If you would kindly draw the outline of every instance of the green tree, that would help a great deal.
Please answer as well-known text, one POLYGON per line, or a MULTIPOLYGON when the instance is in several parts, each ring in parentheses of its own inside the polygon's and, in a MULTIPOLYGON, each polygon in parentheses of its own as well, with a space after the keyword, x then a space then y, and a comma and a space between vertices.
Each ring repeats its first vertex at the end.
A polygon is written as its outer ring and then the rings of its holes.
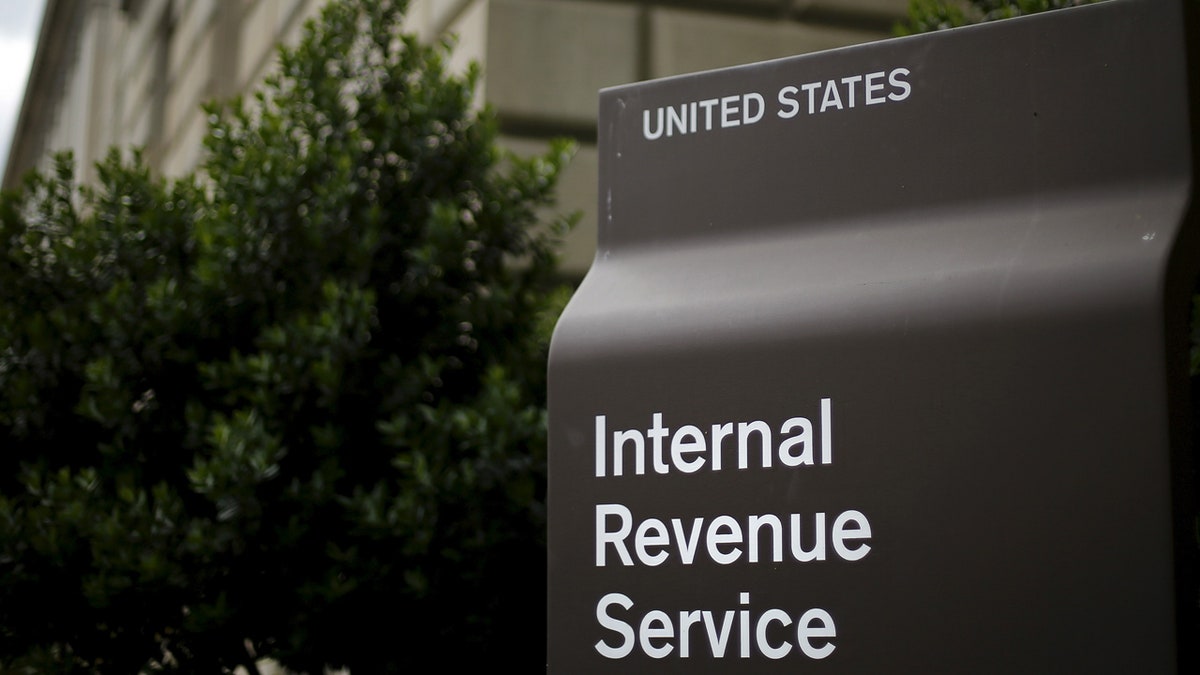
POLYGON ((168 182, 153 176, 136 155, 125 161, 115 151, 99 168, 96 186, 76 186, 70 157, 58 157, 55 172, 28 176, 22 190, 0 197, 0 672, 226 671, 268 655, 301 672, 348 664, 356 673, 397 671, 409 663, 512 663, 526 671, 544 664, 545 348, 556 299, 553 245, 569 219, 538 225, 570 148, 556 143, 547 155, 525 160, 497 150, 494 116, 472 104, 478 70, 456 77, 445 70, 449 44, 426 45, 399 32, 404 0, 338 0, 307 25, 298 47, 280 50, 280 70, 253 98, 211 107, 203 173, 168 182))
POLYGON ((910 0, 907 20, 895 28, 897 35, 906 35, 967 25, 1091 3, 1097 0, 910 0))

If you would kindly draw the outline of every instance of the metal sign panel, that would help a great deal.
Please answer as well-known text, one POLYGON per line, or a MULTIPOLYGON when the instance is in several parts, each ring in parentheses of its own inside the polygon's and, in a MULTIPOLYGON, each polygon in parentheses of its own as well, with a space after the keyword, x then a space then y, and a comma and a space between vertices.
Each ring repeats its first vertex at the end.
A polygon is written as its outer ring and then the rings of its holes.
POLYGON ((1182 3, 1115 0, 1078 9, 605 90, 600 99, 600 234, 596 262, 557 327, 550 358, 549 671, 554 673, 719 672, 1117 673, 1174 671, 1189 657, 1195 637, 1181 632, 1192 588, 1178 561, 1194 543, 1184 531, 1191 505, 1180 492, 1184 366, 1171 355, 1168 308, 1182 308, 1194 271, 1181 241, 1195 226, 1188 211, 1194 190, 1182 3))

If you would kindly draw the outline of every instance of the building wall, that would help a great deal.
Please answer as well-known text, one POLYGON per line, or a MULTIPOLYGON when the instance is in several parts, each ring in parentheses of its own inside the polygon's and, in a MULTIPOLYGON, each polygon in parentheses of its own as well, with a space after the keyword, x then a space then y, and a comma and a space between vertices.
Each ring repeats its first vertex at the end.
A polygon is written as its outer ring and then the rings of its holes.
MULTIPOLYGON (((413 0, 407 27, 428 40, 449 32, 459 36, 451 66, 461 68, 473 59, 484 64, 483 98, 498 112, 506 146, 522 154, 539 151, 551 136, 575 137, 581 146, 559 189, 562 209, 582 211, 583 221, 564 246, 564 263, 569 273, 585 272, 595 248, 596 172, 595 127, 598 90, 602 87, 843 46, 883 38, 907 6, 907 0, 413 0)), ((9 187, 31 166, 45 165, 51 151, 71 148, 82 168, 84 181, 93 177, 91 166, 112 147, 142 146, 150 164, 168 175, 180 175, 200 163, 206 122, 200 103, 249 91, 273 68, 276 42, 295 42, 305 20, 315 15, 325 0, 49 0, 34 64, 3 183, 9 187)))

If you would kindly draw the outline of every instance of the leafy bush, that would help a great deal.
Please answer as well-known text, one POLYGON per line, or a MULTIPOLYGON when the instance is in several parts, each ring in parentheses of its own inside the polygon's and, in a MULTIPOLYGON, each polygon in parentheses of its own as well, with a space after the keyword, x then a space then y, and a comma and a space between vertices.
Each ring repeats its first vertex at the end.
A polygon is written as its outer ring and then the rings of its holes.
POLYGON ((1097 0, 910 0, 907 20, 895 28, 897 35, 906 35, 956 27, 988 21, 1008 18, 1091 3, 1097 0))
POLYGON ((270 656, 299 671, 349 664, 355 672, 393 671, 408 663, 506 662, 540 669, 544 658, 544 395, 545 317, 555 303, 553 245, 566 221, 537 225, 569 150, 559 143, 547 155, 524 160, 498 151, 492 115, 472 105, 477 70, 457 78, 444 70, 449 44, 425 45, 398 31, 406 1, 349 0, 330 3, 295 48, 281 50, 279 72, 253 98, 211 108, 203 173, 169 182, 154 177, 137 155, 124 161, 115 151, 100 167, 95 187, 76 186, 69 156, 0 202, 0 671, 130 673, 161 668, 213 673, 270 656))

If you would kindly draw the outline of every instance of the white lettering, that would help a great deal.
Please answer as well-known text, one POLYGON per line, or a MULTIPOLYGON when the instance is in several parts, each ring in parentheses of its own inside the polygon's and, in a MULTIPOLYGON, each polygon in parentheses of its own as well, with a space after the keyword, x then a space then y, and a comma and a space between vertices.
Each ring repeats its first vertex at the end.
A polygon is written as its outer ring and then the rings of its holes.
POLYGON ((692 564, 700 538, 700 534, 703 523, 703 518, 694 518, 691 531, 690 540, 683 532, 681 519, 675 518, 671 520, 679 550, 682 563, 686 565, 692 564))
POLYGON ((667 107, 667 127, 666 134, 669 138, 673 135, 673 131, 677 130, 681 133, 687 133, 687 108, 686 104, 680 104, 678 113, 674 107, 667 107))
POLYGON ((742 543, 743 539, 742 531, 739 523, 730 516, 724 515, 713 519, 708 527, 706 542, 708 552, 711 559, 719 564, 727 565, 737 561, 743 551, 736 545, 742 543), (734 545, 727 551, 723 551, 719 548, 724 545, 734 545))
POLYGON ((605 473, 606 457, 607 453, 606 446, 606 416, 602 415, 597 415, 595 421, 595 473, 596 477, 604 477, 605 473))
POLYGON ((596 650, 603 656, 610 659, 618 659, 626 657, 632 652, 635 642, 634 632, 630 625, 618 619, 612 618, 608 613, 608 609, 611 605, 616 604, 627 610, 633 606, 633 601, 626 595, 619 593, 609 593, 602 597, 596 608, 596 617, 602 627, 617 633, 624 639, 617 647, 610 646, 602 640, 595 644, 596 650))
POLYGON ((786 108, 781 108, 776 114, 783 119, 790 119, 796 116, 800 109, 800 105, 793 97, 799 90, 793 86, 785 86, 779 90, 777 98, 781 106, 785 106, 786 108))
POLYGON ((729 515, 719 515, 709 520, 699 516, 687 520, 680 518, 645 518, 636 522, 630 509, 622 504, 599 504, 595 506, 596 567, 607 567, 610 550, 616 553, 624 566, 634 566, 627 541, 632 532, 634 552, 639 563, 649 566, 660 566, 675 557, 684 566, 694 564, 702 534, 708 559, 717 564, 728 565, 742 559, 744 545, 747 563, 765 562, 768 557, 763 547, 764 537, 770 550, 770 562, 783 562, 786 549, 797 563, 825 562, 830 545, 838 559, 849 562, 862 561, 871 551, 872 530, 868 518, 861 511, 850 509, 837 514, 831 528, 827 528, 827 513, 813 512, 811 532, 802 526, 803 515, 799 513, 788 514, 786 528, 784 518, 776 514, 753 514, 739 520, 729 515))
POLYGON ((752 92, 744 95, 742 102, 742 124, 747 125, 755 123, 762 119, 765 112, 765 105, 763 97, 757 93, 752 92), (752 101, 758 107, 756 112, 752 114, 750 113, 752 101))
POLYGON ((834 549, 841 558, 848 561, 857 561, 866 556, 871 550, 871 545, 863 543, 853 548, 846 545, 845 540, 853 540, 871 539, 871 528, 864 515, 855 509, 841 513, 834 522, 832 534, 832 542, 834 549))
POLYGON ((639 640, 643 651, 650 657, 660 659, 669 655, 673 649, 673 645, 667 644, 655 647, 650 640, 661 639, 668 640, 674 638, 674 628, 668 615, 660 610, 651 610, 642 619, 639 630, 640 636, 639 640))
POLYGON ((823 397, 820 401, 820 429, 819 444, 813 436, 818 432, 810 418, 801 416, 790 417, 780 425, 776 437, 771 424, 762 420, 716 423, 709 426, 707 437, 701 427, 691 424, 679 425, 673 432, 661 412, 652 412, 650 423, 646 429, 611 429, 606 415, 595 415, 595 477, 620 477, 626 474, 626 467, 632 462, 634 475, 646 475, 650 463, 654 473, 664 475, 674 471, 691 474, 700 471, 708 460, 711 471, 719 471, 731 465, 724 439, 734 437, 737 469, 742 470, 753 468, 772 469, 775 455, 785 467, 813 466, 818 463, 827 465, 832 463, 832 399, 823 397))
POLYGON ((797 617, 780 608, 768 608, 758 612, 753 609, 749 592, 740 592, 739 608, 720 611, 694 609, 669 612, 662 609, 648 609, 636 622, 636 632, 630 620, 613 617, 613 605, 630 612, 636 604, 624 593, 609 593, 602 597, 596 608, 596 618, 602 629, 616 634, 596 642, 594 646, 598 653, 609 659, 624 659, 637 647, 649 658, 662 659, 674 654, 683 659, 692 657, 692 629, 699 624, 703 625, 703 635, 696 638, 707 641, 711 657, 721 659, 731 655, 729 648, 734 639, 736 622, 737 658, 754 658, 755 652, 773 660, 783 659, 794 652, 796 646, 805 657, 817 660, 827 658, 836 648, 833 641, 838 635, 832 615, 824 609, 816 607, 806 610, 797 617), (781 639, 777 645, 771 643, 772 623, 786 628, 795 624, 794 640, 789 638, 791 631, 772 633, 781 639), (678 625, 672 622, 673 615, 678 617, 678 625))
POLYGON ((822 456, 821 463, 825 465, 832 464, 832 400, 824 397, 821 401, 821 429, 822 447, 821 452, 822 456))
POLYGON ((910 75, 909 69, 905 68, 897 68, 889 73, 889 83, 899 91, 894 91, 888 94, 888 98, 893 101, 898 102, 907 99, 911 93, 912 88, 909 82, 903 78, 910 75))
POLYGON ((705 610, 703 614, 704 623, 712 654, 716 658, 720 658, 724 657, 732 627, 734 615, 734 611, 730 610, 725 612, 721 628, 719 633, 716 632, 716 627, 713 621, 713 612, 705 610))
POLYGON ((662 136, 663 130, 663 108, 657 108, 657 126, 653 132, 650 128, 650 110, 643 110, 643 135, 648 140, 656 140, 662 136))
MULTIPOLYGON (((776 93, 777 106, 775 113, 779 119, 792 119, 798 116, 803 106, 801 93, 806 94, 808 114, 854 109, 860 105, 876 105, 889 102, 900 102, 909 98, 913 92, 910 69, 905 66, 863 74, 853 74, 794 85, 790 84, 780 87, 776 93)), ((643 110, 642 133, 645 139, 650 140, 755 124, 766 116, 767 108, 764 96, 757 92, 744 92, 643 110)))
POLYGON ((657 566, 663 563, 669 556, 668 552, 662 549, 652 553, 647 547, 666 547, 671 543, 664 522, 651 518, 639 524, 635 536, 634 546, 639 560, 644 564, 650 566, 657 566))
POLYGON ((678 470, 685 473, 693 473, 703 467, 704 461, 703 456, 687 458, 685 456, 704 452, 707 450, 703 433, 699 428, 691 425, 684 425, 677 429, 671 439, 671 457, 673 466, 678 470))
POLYGON ((791 467, 806 465, 810 466, 814 464, 814 460, 812 448, 812 422, 804 417, 793 417, 784 422, 781 428, 781 434, 786 434, 799 427, 800 434, 785 439, 781 442, 778 452, 780 461, 783 465, 791 467), (792 453, 791 449, 797 445, 801 445, 801 452, 797 455, 792 453))
POLYGON ((839 110, 843 109, 841 98, 838 89, 836 81, 831 79, 826 83, 821 105, 820 112, 824 112, 831 107, 835 107, 839 110))
POLYGON ((770 427, 765 422, 759 421, 743 422, 738 424, 738 447, 739 469, 748 469, 749 440, 751 434, 758 433, 761 447, 762 468, 771 468, 771 455, 772 443, 770 427))
POLYGON ((768 641, 767 636, 768 625, 772 622, 777 622, 786 627, 792 623, 791 617, 783 610, 775 608, 766 611, 761 615, 756 625, 756 641, 759 651, 771 659, 780 659, 786 656, 792 649, 791 643, 785 642, 779 647, 772 646, 768 641))
POLYGON ((651 429, 648 430, 647 435, 652 441, 652 447, 653 463, 655 471, 660 474, 665 474, 670 470, 663 457, 663 445, 662 440, 669 434, 669 429, 662 426, 662 413, 654 413, 652 417, 653 421, 651 429))
POLYGON ((712 424, 712 440, 711 444, 712 452, 712 470, 717 471, 722 469, 722 456, 721 451, 723 439, 733 433, 733 423, 726 423, 720 425, 712 424))
POLYGON ((884 77, 885 72, 880 71, 868 74, 865 77, 866 104, 871 105, 885 103, 887 100, 885 96, 877 96, 873 93, 884 90, 884 84, 880 83, 876 84, 876 82, 884 77))
POLYGON ((721 128, 739 126, 740 122, 735 117, 738 111, 737 104, 739 100, 739 96, 728 96, 720 98, 721 106, 721 128))
POLYGON ((815 111, 815 90, 821 86, 821 82, 810 82, 812 83, 803 84, 800 88, 808 94, 808 114, 812 115, 815 111))
POLYGON ((782 562, 783 552, 783 526, 778 516, 771 514, 751 515, 748 520, 748 562, 755 563, 759 561, 759 549, 760 539, 759 532, 765 524, 769 526, 771 535, 772 562, 782 562))
POLYGON ((863 80, 863 76, 859 75, 841 78, 841 82, 847 86, 847 108, 855 108, 855 85, 863 80))
POLYGON ((814 531, 813 546, 811 550, 804 551, 801 534, 801 514, 791 514, 791 551, 794 558, 799 562, 822 561, 826 559, 825 528, 825 513, 819 512, 814 515, 814 531))
MULTIPOLYGON (((739 610, 739 627, 740 647, 739 656, 742 658, 749 658, 751 645, 750 642, 750 625, 749 610, 739 610)), ((741 605, 749 605, 749 593, 741 592, 739 601, 741 605)))
POLYGON ((636 430, 614 431, 613 438, 614 459, 613 464, 613 476, 619 476, 623 475, 623 451, 627 441, 632 443, 633 447, 635 463, 635 474, 640 475, 645 474, 645 454, 644 439, 640 431, 636 430))
POLYGON ((596 509, 596 567, 602 567, 606 566, 606 545, 613 544, 624 566, 632 566, 633 562, 624 544, 624 540, 632 530, 632 515, 628 508, 620 504, 597 504, 596 509), (608 516, 617 516, 620 522, 619 530, 613 532, 607 531, 607 524, 608 516))
POLYGON ((680 612, 679 645, 679 654, 680 658, 688 658, 690 655, 690 630, 693 625, 701 622, 701 611, 697 610, 680 612))
POLYGON ((830 641, 820 647, 813 647, 812 638, 836 638, 836 630, 831 615, 823 609, 814 608, 805 612, 799 619, 797 630, 797 642, 802 652, 811 659, 823 659, 827 657, 834 651, 835 647, 830 641))
POLYGON ((707 99, 699 102, 699 106, 705 110, 705 130, 708 131, 712 130, 713 126, 712 108, 718 103, 718 99, 712 98, 714 99, 707 99))

